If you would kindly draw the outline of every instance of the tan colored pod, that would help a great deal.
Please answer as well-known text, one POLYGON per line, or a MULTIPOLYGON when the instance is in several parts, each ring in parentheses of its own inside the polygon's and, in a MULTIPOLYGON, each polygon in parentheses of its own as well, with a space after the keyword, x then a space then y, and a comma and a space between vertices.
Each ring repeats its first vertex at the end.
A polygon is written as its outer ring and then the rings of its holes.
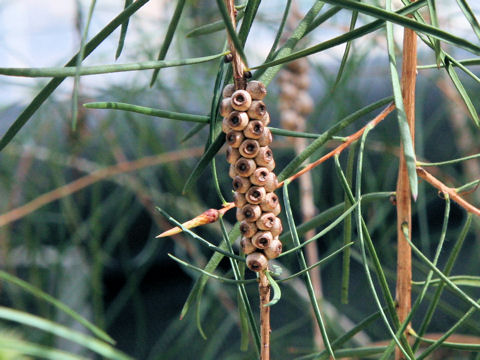
POLYGON ((281 210, 281 206, 279 202, 276 207, 272 210, 273 214, 277 215, 276 216, 280 214, 281 210))
POLYGON ((248 222, 244 220, 245 221, 242 221, 239 227, 239 229, 241 233, 244 237, 250 238, 257 233, 258 230, 256 225, 252 222, 248 222))
POLYGON ((260 146, 262 147, 267 146, 271 144, 273 140, 273 137, 271 131, 266 127, 265 126, 261 137, 257 140, 260 146))
POLYGON ((309 88, 310 86, 310 78, 308 74, 303 74, 299 76, 295 76, 293 81, 296 86, 300 89, 304 90, 309 88))
POLYGON ((274 238, 271 242, 268 247, 264 249, 264 253, 267 258, 270 259, 274 259, 278 257, 282 252, 283 247, 281 242, 278 238, 274 238))
POLYGON ((258 272, 262 271, 267 269, 268 265, 268 260, 265 255, 259 252, 253 252, 247 256, 246 261, 248 268, 253 271, 258 272))
POLYGON ((255 156, 255 161, 258 166, 261 166, 269 168, 269 166, 272 162, 274 163, 273 153, 271 149, 267 146, 263 147, 261 147, 256 157, 255 156))
POLYGON ((307 73, 309 69, 308 59, 304 58, 300 58, 291 62, 286 65, 287 69, 294 73, 299 74, 307 73))
POLYGON ((233 94, 235 91, 235 86, 232 82, 232 84, 229 84, 224 87, 222 94, 224 98, 230 98, 233 94))
POLYGON ((220 104, 220 113, 222 117, 226 117, 234 110, 231 104, 231 98, 223 98, 220 104))
POLYGON ((269 172, 269 173, 266 178, 264 185, 266 192, 270 193, 276 190, 278 186, 278 181, 276 176, 273 172, 269 172))
POLYGON ((247 202, 244 194, 236 192, 234 192, 234 203, 237 208, 240 208, 244 206, 247 202))
POLYGON ((261 100, 267 95, 267 91, 265 86, 262 82, 253 80, 254 81, 249 81, 247 84, 246 89, 254 100, 261 100))
POLYGON ((239 221, 240 222, 245 220, 245 216, 244 216, 241 208, 237 208, 236 213, 236 217, 237 221, 239 221))
POLYGON ((295 98, 294 106, 297 111, 301 114, 305 115, 310 114, 313 110, 314 104, 313 100, 309 94, 305 91, 300 91, 296 99, 295 98))
POLYGON ((242 249, 243 253, 247 255, 252 253, 256 251, 257 249, 252 243, 250 238, 246 237, 242 237, 241 242, 240 240, 240 245, 242 249))
POLYGON ((253 245, 258 248, 260 249, 264 249, 268 247, 272 241, 273 239, 271 232, 267 231, 258 231, 252 238, 251 240, 253 245))
POLYGON ((290 109, 288 110, 282 111, 280 118, 281 125, 287 130, 296 131, 303 130, 304 128, 304 124, 305 122, 303 117, 296 111, 290 109))
POLYGON ((259 186, 264 186, 269 180, 268 176, 270 172, 267 168, 263 167, 257 167, 253 174, 250 176, 250 180, 252 184, 259 186))
POLYGON ((267 194, 265 200, 265 201, 260 204, 261 210, 265 212, 272 212, 276 217, 275 211, 279 205, 279 201, 278 197, 275 193, 271 192, 267 194))
POLYGON ((250 108, 252 101, 251 95, 245 90, 237 90, 232 94, 231 98, 231 102, 232 106, 235 110, 242 111, 246 111, 250 108))
POLYGON ((270 123, 271 122, 270 115, 267 110, 267 112, 265 112, 264 116, 260 120, 263 124, 264 126, 268 126, 270 123))
MULTIPOLYGON (((259 142, 253 139, 246 139, 241 143, 239 147, 239 151, 242 156, 246 158, 255 158, 260 150, 260 146, 259 142)), ((243 138, 243 132, 242 134, 242 140, 243 138)))
POLYGON ((230 165, 229 170, 229 177, 233 179, 237 176, 238 176, 238 173, 237 173, 234 165, 230 165))
POLYGON ((257 100, 252 102, 250 108, 249 107, 247 113, 250 119, 262 120, 264 118, 265 114, 267 111, 266 106, 263 101, 261 101, 257 100))
POLYGON ((276 237, 280 235, 283 230, 283 228, 281 220, 272 212, 267 212, 269 213, 263 213, 260 218, 256 221, 256 225, 258 229, 263 230, 267 230, 271 232, 273 237, 276 237))
POLYGON ((227 118, 223 118, 222 123, 222 130, 225 134, 231 131, 232 131, 232 129, 229 124, 227 118))
MULTIPOLYGON (((240 157, 235 164, 235 167, 238 174, 243 177, 248 177, 253 174, 256 168, 256 164, 254 160, 241 157, 240 157)), ((249 181, 248 178, 247 181, 249 181)))
POLYGON ((281 88, 280 99, 282 102, 285 101, 292 101, 296 98, 298 91, 298 87, 293 84, 289 82, 284 82, 286 83, 282 83, 281 88))
POLYGON ((256 186, 251 186, 245 195, 246 201, 251 204, 259 204, 265 201, 266 195, 266 191, 264 187, 256 186))
POLYGON ((246 204, 242 209, 243 216, 244 216, 246 221, 249 222, 256 222, 260 217, 262 213, 262 211, 259 205, 246 204))
POLYGON ((244 112, 237 111, 233 111, 227 116, 226 121, 227 125, 233 130, 241 131, 245 129, 249 123, 249 119, 247 114, 244 112))
POLYGON ((268 230, 270 231, 274 225, 277 218, 273 213, 269 212, 265 213, 263 213, 260 218, 256 221, 256 225, 258 229, 263 230, 268 230))
POLYGON ((226 152, 226 158, 228 163, 231 164, 235 164, 236 162, 240 157, 240 153, 239 153, 238 149, 228 146, 226 152))
POLYGON ((254 121, 249 121, 249 122, 243 131, 246 138, 254 139, 258 139, 262 136, 264 128, 264 126, 262 122, 258 120, 252 120, 254 121))
POLYGON ((235 191, 242 194, 246 193, 249 188, 251 184, 248 178, 242 177, 237 175, 233 180, 232 186, 235 191))
POLYGON ((231 130, 233 131, 229 131, 226 135, 226 140, 227 144, 231 146, 233 148, 239 148, 242 143, 244 139, 244 137, 243 132, 239 131, 231 130))

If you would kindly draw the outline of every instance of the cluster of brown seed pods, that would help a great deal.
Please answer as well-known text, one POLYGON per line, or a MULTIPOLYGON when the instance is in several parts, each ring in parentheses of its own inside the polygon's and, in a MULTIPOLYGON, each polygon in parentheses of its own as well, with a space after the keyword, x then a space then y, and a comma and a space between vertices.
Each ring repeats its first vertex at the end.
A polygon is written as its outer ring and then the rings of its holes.
POLYGON ((269 146, 272 141, 272 135, 267 126, 270 122, 270 117, 262 100, 267 92, 264 84, 258 81, 251 81, 247 83, 246 90, 236 90, 233 84, 227 85, 223 91, 223 98, 220 108, 220 112, 223 117, 222 128, 226 135, 227 149, 227 160, 230 165, 229 175, 233 179, 234 201, 237 208, 236 218, 240 223, 240 230, 242 234, 241 245, 243 251, 247 256, 247 266, 252 270, 257 272, 267 269, 269 259, 277 258, 282 251, 282 244, 278 238, 282 230, 281 220, 277 216, 281 210, 279 200, 274 191, 277 187, 278 181, 274 173, 275 163, 272 151, 269 146))

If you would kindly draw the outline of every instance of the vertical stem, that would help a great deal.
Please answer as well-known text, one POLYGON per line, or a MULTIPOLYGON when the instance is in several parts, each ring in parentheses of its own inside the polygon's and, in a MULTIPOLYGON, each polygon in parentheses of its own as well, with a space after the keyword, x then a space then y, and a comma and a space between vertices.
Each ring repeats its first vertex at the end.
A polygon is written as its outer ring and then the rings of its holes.
MULTIPOLYGON (((411 261, 411 248, 403 235, 402 224, 408 224, 409 236, 411 239, 411 194, 406 163, 402 150, 401 151, 396 193, 397 199, 397 273, 396 296, 398 304, 397 311, 400 324, 406 319, 411 308, 411 282, 412 278, 411 261)), ((416 34, 413 30, 405 28, 404 33, 403 53, 402 76, 402 91, 404 107, 412 138, 414 144, 415 124, 415 93, 416 77, 417 55, 417 38, 416 34)), ((404 359, 404 356, 397 347, 395 357, 396 360, 404 359)))
POLYGON ((270 285, 267 277, 264 272, 259 272, 259 283, 260 305, 260 312, 261 334, 261 360, 269 360, 270 358, 270 306, 264 306, 270 302, 270 285))
MULTIPOLYGON (((232 64, 234 83, 236 89, 246 89, 246 80, 244 76, 244 65, 239 54, 238 53, 229 35, 228 37, 228 41, 232 57, 232 64)), ((225 0, 232 24, 235 29, 236 26, 236 10, 234 4, 234 0, 225 0)))

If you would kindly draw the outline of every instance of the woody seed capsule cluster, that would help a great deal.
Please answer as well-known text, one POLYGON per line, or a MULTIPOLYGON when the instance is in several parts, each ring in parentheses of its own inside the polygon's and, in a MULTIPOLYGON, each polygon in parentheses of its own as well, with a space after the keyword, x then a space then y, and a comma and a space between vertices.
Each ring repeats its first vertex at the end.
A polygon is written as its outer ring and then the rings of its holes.
POLYGON ((236 218, 240 223, 240 230, 242 234, 241 245, 243 251, 247 256, 247 266, 254 271, 259 271, 267 269, 269 259, 277 258, 282 251, 282 244, 278 238, 282 230, 282 222, 277 216, 280 212, 281 208, 278 197, 274 192, 278 184, 276 176, 273 171, 275 167, 273 153, 269 146, 272 141, 272 135, 268 127, 270 117, 262 100, 266 95, 266 88, 260 81, 250 81, 247 85, 245 90, 235 90, 233 83, 223 89, 223 99, 220 105, 220 112, 223 117, 222 127, 228 145, 226 158, 230 165, 229 176, 233 179, 234 201, 237 208, 236 218))

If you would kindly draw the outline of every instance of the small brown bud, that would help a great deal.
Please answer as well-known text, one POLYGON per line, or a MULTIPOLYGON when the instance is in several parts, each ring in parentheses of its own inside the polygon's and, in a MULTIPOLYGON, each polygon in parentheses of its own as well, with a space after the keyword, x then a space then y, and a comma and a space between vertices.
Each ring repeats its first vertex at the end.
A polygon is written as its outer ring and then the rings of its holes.
POLYGON ((263 146, 267 146, 270 145, 273 140, 273 137, 271 131, 266 127, 264 127, 264 130, 261 137, 258 140, 259 145, 263 147, 263 146))
POLYGON ((230 63, 233 59, 233 55, 230 53, 231 54, 226 54, 224 57, 224 62, 226 63, 230 63))
POLYGON ((221 101, 220 106, 220 113, 222 117, 226 117, 234 110, 231 104, 231 98, 225 98, 221 101))
POLYGON ((244 194, 236 192, 234 192, 234 202, 236 207, 239 208, 243 207, 247 202, 244 194))
POLYGON ((247 112, 248 115, 250 119, 253 119, 262 120, 264 116, 267 111, 266 106, 263 101, 257 100, 252 102, 250 107, 247 112))
MULTIPOLYGON (((260 146, 258 141, 251 139, 245 139, 247 140, 243 141, 239 147, 239 151, 242 156, 246 158, 255 158, 260 150, 260 146)), ((243 134, 242 132, 242 136, 243 138, 243 134)))
POLYGON ((252 103, 252 99, 250 95, 247 91, 243 90, 236 90, 232 95, 231 99, 232 99, 231 103, 233 108, 239 111, 247 111, 252 103))
POLYGON ((234 165, 230 165, 229 170, 229 177, 233 179, 234 179, 238 174, 235 169, 235 166, 234 165))
POLYGON ((249 79, 252 78, 253 75, 251 71, 248 70, 244 72, 244 77, 245 79, 249 79))
POLYGON ((238 150, 238 149, 228 146, 226 152, 226 158, 228 163, 231 164, 235 164, 236 161, 240 158, 240 154, 238 150))
POLYGON ((256 157, 255 156, 255 161, 259 166, 263 166, 268 168, 268 165, 272 162, 274 162, 273 153, 271 149, 267 146, 263 147, 261 147, 256 157))
POLYGON ((244 133, 245 137, 253 139, 258 139, 262 136, 263 132, 264 126, 262 122, 258 120, 252 120, 254 121, 250 121, 244 130, 244 133))
POLYGON ((235 91, 235 85, 233 84, 229 84, 224 87, 223 92, 222 94, 224 98, 230 98, 233 94, 235 91))
POLYGON ((282 221, 277 216, 272 227, 270 230, 273 236, 276 237, 280 235, 282 233, 283 229, 282 221))
POLYGON ((225 134, 231 131, 232 131, 232 129, 229 124, 227 118, 223 118, 222 123, 222 130, 225 134))
POLYGON ((275 191, 278 186, 278 181, 276 176, 273 172, 269 172, 269 173, 266 178, 266 180, 264 186, 266 191, 270 193, 271 192, 275 191))
POLYGON ((259 219, 257 220, 256 225, 260 230, 270 230, 274 225, 276 217, 273 213, 269 212, 267 213, 263 213, 259 219))
POLYGON ((237 148, 241 145, 244 138, 243 132, 239 131, 232 130, 226 134, 226 140, 227 144, 231 146, 233 148, 237 148))
POLYGON ((273 239, 273 238, 272 234, 268 231, 259 231, 253 236, 251 240, 253 245, 258 248, 260 249, 264 249, 268 247, 273 239))
POLYGON ((244 221, 241 222, 239 229, 243 236, 249 238, 250 238, 257 233, 258 230, 254 222, 248 222, 244 220, 244 221))
POLYGON ((261 209, 265 212, 272 212, 276 216, 274 212, 279 204, 279 200, 277 195, 275 193, 271 192, 272 193, 267 193, 265 200, 265 201, 260 204, 261 209))
POLYGON ((265 256, 269 259, 273 259, 278 257, 282 252, 282 245, 281 241, 277 238, 274 238, 271 242, 268 247, 264 249, 265 256))
POLYGON ((234 179, 232 184, 233 188, 235 191, 243 194, 246 193, 251 184, 248 178, 242 177, 237 175, 234 179))
POLYGON ((229 114, 230 115, 226 118, 227 123, 230 128, 234 130, 241 131, 245 129, 249 123, 249 119, 247 114, 244 112, 234 111, 229 114))
POLYGON ((260 218, 262 212, 260 206, 258 205, 247 204, 242 208, 242 212, 247 222, 254 222, 260 218))
POLYGON ((264 187, 255 186, 251 186, 247 192, 245 196, 248 203, 253 204, 259 204, 264 201, 266 196, 266 192, 264 187))
POLYGON ((265 86, 262 82, 258 81, 251 81, 247 83, 246 91, 247 90, 250 94, 253 100, 262 100, 267 94, 267 90, 265 86))
POLYGON ((279 215, 281 211, 281 206, 279 202, 274 209, 272 211, 273 214, 275 214, 275 216, 279 215))
POLYGON ((259 186, 264 186, 268 180, 268 176, 270 172, 267 168, 263 167, 257 167, 253 174, 250 176, 250 180, 252 184, 259 186))
POLYGON ((240 245, 242 249, 243 253, 247 255, 252 253, 256 251, 257 249, 252 243, 250 238, 246 237, 242 237, 241 242, 240 240, 240 245))
MULTIPOLYGON (((248 177, 253 174, 256 168, 256 165, 254 160, 240 157, 235 164, 235 167, 238 174, 243 177, 248 177)), ((246 181, 250 182, 248 179, 246 181)))
POLYGON ((245 220, 245 217, 243 213, 241 208, 237 208, 236 213, 236 217, 237 221, 241 222, 241 221, 245 220))
POLYGON ((267 269, 268 265, 268 260, 265 255, 259 252, 253 252, 247 256, 246 261, 248 268, 253 271, 258 272, 262 271, 267 269))

